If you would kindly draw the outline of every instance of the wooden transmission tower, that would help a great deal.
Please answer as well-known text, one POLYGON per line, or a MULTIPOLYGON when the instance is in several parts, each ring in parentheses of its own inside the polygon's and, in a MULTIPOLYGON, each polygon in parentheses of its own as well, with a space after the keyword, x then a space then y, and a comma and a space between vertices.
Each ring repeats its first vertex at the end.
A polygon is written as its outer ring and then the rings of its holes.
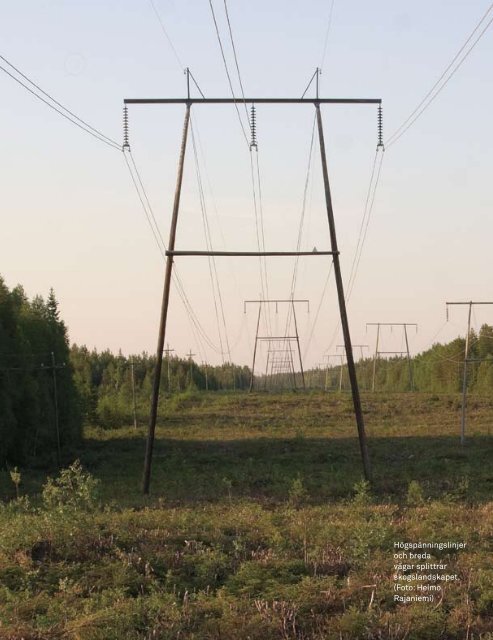
MULTIPOLYGON (((317 89, 315 98, 195 98, 190 95, 190 74, 187 69, 187 98, 133 98, 124 100, 125 108, 129 105, 174 105, 181 104, 185 106, 185 113, 169 237, 166 253, 166 261, 156 362, 143 476, 143 494, 149 494, 152 461, 165 339, 173 262, 177 257, 203 256, 248 257, 271 256, 309 256, 314 258, 332 255, 339 308, 357 428, 365 478, 370 480, 371 472, 362 410, 352 349, 345 299, 328 171, 321 109, 321 105, 359 105, 372 104, 381 105, 381 99, 355 98, 320 98, 318 94, 318 80, 319 70, 316 71, 317 89), (257 251, 206 251, 176 250, 175 244, 186 150, 191 108, 219 104, 264 104, 313 106, 315 110, 321 159, 330 250, 312 252, 304 251, 257 251)), ((381 123, 381 110, 379 110, 379 123, 381 123)), ((383 146, 380 133, 379 145, 383 146)))
MULTIPOLYGON (((252 391, 254 386, 254 375, 257 350, 259 341, 266 341, 270 343, 278 343, 288 345, 292 342, 296 342, 303 389, 305 389, 305 379, 303 367, 296 313, 296 304, 306 304, 309 313, 309 301, 305 299, 300 300, 292 299, 247 300, 244 301, 244 313, 247 313, 247 304, 258 304, 258 312, 251 374, 250 385, 249 391, 252 391), (260 336, 259 333, 261 313, 263 305, 275 305, 275 312, 278 313, 279 305, 287 304, 289 309, 292 313, 294 324, 294 335, 274 336, 260 336)), ((272 350, 270 347, 267 355, 266 376, 269 366, 270 354, 274 351, 279 352, 282 347, 278 347, 272 350)), ((291 356, 291 364, 293 380, 293 389, 296 389, 296 380, 294 368, 294 363, 291 356)), ((287 350, 292 353, 290 349, 287 350)))

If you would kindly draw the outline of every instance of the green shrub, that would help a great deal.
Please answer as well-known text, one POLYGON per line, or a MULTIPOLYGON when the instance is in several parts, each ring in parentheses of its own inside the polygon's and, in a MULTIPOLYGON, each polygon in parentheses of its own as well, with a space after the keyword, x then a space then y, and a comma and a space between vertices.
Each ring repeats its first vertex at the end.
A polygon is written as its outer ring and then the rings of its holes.
POLYGON ((370 483, 365 480, 361 480, 355 484, 353 488, 355 493, 352 502, 356 507, 368 506, 372 502, 371 494, 371 490, 370 483))
POLYGON ((408 506, 413 507, 423 505, 424 501, 423 491, 421 486, 418 482, 413 480, 409 483, 408 488, 406 501, 408 506))
POLYGON ((299 474, 292 482, 289 491, 289 499, 290 503, 297 507, 301 506, 307 500, 308 494, 302 478, 299 474))
POLYGON ((350 606, 342 615, 338 620, 338 624, 340 636, 346 640, 352 639, 359 640, 368 636, 368 632, 371 627, 371 614, 368 612, 361 612, 355 606, 350 606))
POLYGON ((79 461, 77 459, 72 465, 67 468, 62 470, 56 479, 49 478, 43 487, 42 494, 43 503, 46 509, 51 510, 55 509, 60 510, 71 509, 83 511, 94 511, 98 505, 99 501, 99 481, 90 474, 84 471, 79 461))

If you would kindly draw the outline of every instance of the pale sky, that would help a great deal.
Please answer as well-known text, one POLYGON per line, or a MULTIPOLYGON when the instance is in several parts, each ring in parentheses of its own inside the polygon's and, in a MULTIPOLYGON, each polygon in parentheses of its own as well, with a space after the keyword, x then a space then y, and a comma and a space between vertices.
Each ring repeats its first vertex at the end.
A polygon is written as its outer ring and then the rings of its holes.
MULTIPOLYGON (((164 267, 121 153, 96 141, 45 106, 2 72, 0 76, 1 190, 0 272, 10 288, 21 282, 30 296, 55 289, 72 342, 129 353, 155 351, 164 267)), ((416 322, 419 332, 409 332, 413 354, 429 346, 433 339, 446 341, 465 331, 466 309, 455 308, 445 325, 445 300, 493 300, 491 269, 493 147, 491 61, 493 57, 493 26, 432 104, 401 139, 387 149, 358 272, 348 307, 352 342, 374 346, 375 330, 365 330, 365 322, 416 322)), ((385 139, 407 118, 442 73, 488 8, 488 2, 476 0, 398 2, 255 0, 247 3, 229 0, 228 5, 246 97, 300 97, 316 66, 322 66, 321 96, 383 98, 385 139), (323 51, 332 3, 333 9, 325 57, 323 51)), ((189 66, 206 97, 231 97, 208 0, 153 0, 181 62, 177 62, 149 0, 89 1, 28 0, 5 4, 0 14, 1 54, 82 119, 121 142, 123 98, 185 96, 184 66, 189 66)), ((194 106, 192 114, 213 248, 257 251, 249 152, 233 106, 194 106)), ((295 250, 300 220, 314 112, 311 106, 256 106, 265 242, 267 250, 295 250)), ((325 136, 343 276, 347 284, 361 223, 376 145, 376 106, 323 106, 325 136)), ((168 239, 184 106, 132 106, 129 111, 131 148, 164 239, 168 239)), ((198 361, 221 362, 220 343, 227 345, 223 326, 218 330, 207 259, 177 258, 178 270, 188 297, 212 346, 194 336, 178 293, 172 289, 167 341, 181 357, 191 348, 198 361)), ((295 297, 310 300, 310 313, 299 307, 298 322, 305 367, 315 366, 341 342, 336 294, 332 275, 313 328, 329 265, 328 258, 300 259, 295 297)), ((250 364, 257 316, 253 306, 245 317, 242 300, 262 297, 258 260, 250 258, 216 258, 231 358, 238 364, 250 364)), ((187 152, 176 249, 206 249, 191 137, 187 152)), ((318 148, 314 147, 301 248, 330 249, 318 148)), ((286 298, 290 293, 293 258, 268 259, 267 279, 270 298, 286 298)), ((239 90, 222 1, 213 2, 237 95, 239 90)), ((402 348, 402 332, 387 330, 381 334, 381 349, 396 350, 402 348)), ((262 320, 261 331, 284 332, 286 317, 280 312, 262 320)), ((475 309, 473 326, 493 321, 493 306, 475 309)))

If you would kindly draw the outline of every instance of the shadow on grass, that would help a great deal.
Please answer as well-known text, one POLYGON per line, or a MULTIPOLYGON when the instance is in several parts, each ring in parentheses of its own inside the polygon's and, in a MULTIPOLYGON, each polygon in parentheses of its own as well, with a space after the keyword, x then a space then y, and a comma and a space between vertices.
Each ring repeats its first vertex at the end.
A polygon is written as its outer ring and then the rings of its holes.
MULTIPOLYGON (((324 439, 299 437, 287 439, 261 437, 237 440, 181 440, 158 437, 155 444, 151 486, 152 499, 163 499, 169 504, 216 501, 241 497, 271 502, 287 501, 294 482, 301 479, 309 503, 350 498, 355 483, 362 479, 362 468, 357 438, 324 439)), ((370 451, 374 475, 374 492, 378 501, 405 501, 409 482, 413 480, 420 483, 425 497, 475 502, 491 500, 493 488, 493 470, 491 466, 493 438, 486 436, 475 436, 462 448, 456 437, 443 436, 439 437, 385 437, 370 439, 370 451)), ((80 456, 82 463, 102 482, 104 499, 124 506, 143 504, 140 487, 144 450, 142 434, 134 437, 105 441, 88 439, 80 456)))

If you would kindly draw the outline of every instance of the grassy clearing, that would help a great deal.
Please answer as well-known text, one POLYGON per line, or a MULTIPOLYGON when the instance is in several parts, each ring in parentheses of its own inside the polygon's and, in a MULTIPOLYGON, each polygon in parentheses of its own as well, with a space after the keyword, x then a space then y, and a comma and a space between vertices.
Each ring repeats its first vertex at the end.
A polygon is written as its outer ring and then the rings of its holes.
MULTIPOLYGON (((100 483, 101 507, 95 507, 86 485, 38 496, 45 479, 43 473, 22 471, 21 492, 31 494, 31 506, 15 499, 0 510, 0 638, 106 640, 127 638, 198 639, 426 639, 487 638, 493 631, 493 562, 492 443, 493 401, 479 398, 470 399, 469 444, 461 449, 458 440, 460 405, 456 396, 413 395, 369 396, 363 398, 376 482, 370 494, 364 486, 350 398, 345 395, 186 395, 173 397, 163 408, 166 414, 157 431, 151 498, 144 499, 139 492, 145 429, 87 430, 85 448, 78 453, 83 465, 100 483), (396 604, 393 600, 393 541, 460 540, 469 544, 463 553, 436 552, 461 579, 432 604, 396 604)), ((3 473, 2 497, 14 499, 15 487, 3 473)))

